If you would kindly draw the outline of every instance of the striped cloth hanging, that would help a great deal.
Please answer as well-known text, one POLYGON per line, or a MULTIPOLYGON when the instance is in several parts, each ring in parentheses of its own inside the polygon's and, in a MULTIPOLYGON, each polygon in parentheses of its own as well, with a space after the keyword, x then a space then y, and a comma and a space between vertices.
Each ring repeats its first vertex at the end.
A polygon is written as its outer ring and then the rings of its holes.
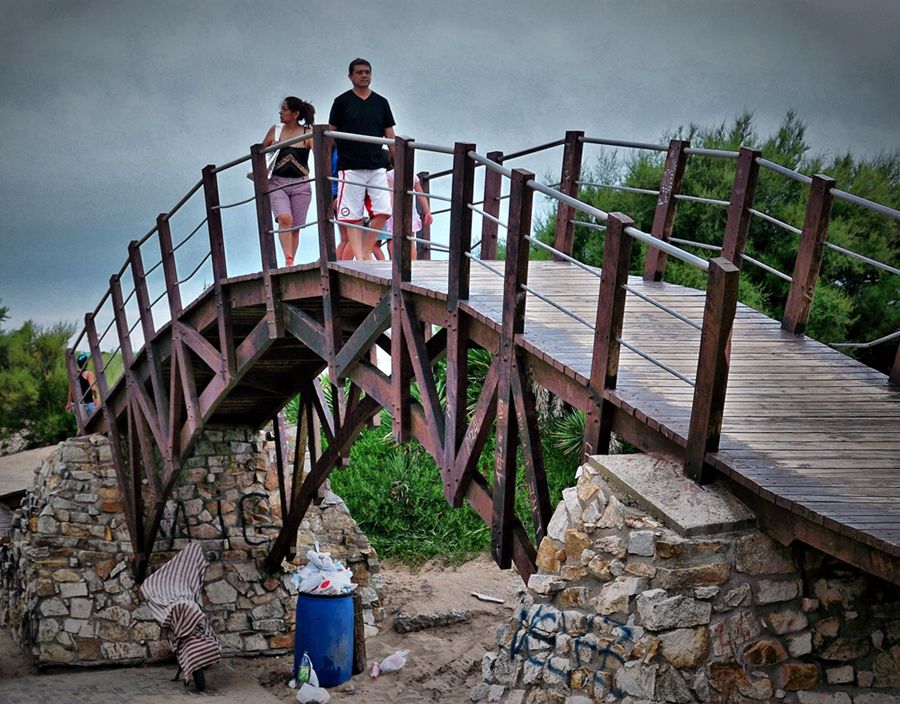
POLYGON ((208 619, 198 601, 204 573, 208 563, 199 544, 190 542, 183 550, 145 580, 140 590, 154 617, 162 627, 168 629, 168 638, 179 665, 183 680, 187 683, 194 672, 218 662, 221 657, 221 647, 208 619))

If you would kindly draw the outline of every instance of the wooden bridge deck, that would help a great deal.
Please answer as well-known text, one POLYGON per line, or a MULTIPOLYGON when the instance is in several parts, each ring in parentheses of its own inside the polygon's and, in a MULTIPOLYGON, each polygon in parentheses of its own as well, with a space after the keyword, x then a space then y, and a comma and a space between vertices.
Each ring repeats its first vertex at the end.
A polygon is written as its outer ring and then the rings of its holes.
MULTIPOLYGON (((720 450, 712 455, 712 463, 762 515, 761 522, 788 541, 788 533, 835 555, 837 534, 896 558, 900 555, 900 387, 889 385, 887 377, 816 341, 782 331, 778 322, 739 304, 732 337, 731 361, 720 450)), ((623 347, 616 392, 608 397, 626 414, 683 449, 688 433, 692 387, 623 347)), ((530 294, 526 306, 526 326, 520 342, 534 359, 539 359, 576 384, 588 385, 594 331, 530 294)), ((628 293, 622 338, 690 378, 695 376, 700 332, 628 293)), ((568 263, 530 262, 529 287, 591 322, 595 320, 599 279, 568 263)), ((502 308, 502 280, 492 272, 473 265, 466 311, 499 331, 502 308)), ((704 292, 666 283, 646 282, 632 276, 629 285, 697 322, 703 318, 704 292)), ((447 262, 413 262, 411 282, 403 287, 424 297, 445 298, 447 290, 447 262)), ((346 276, 363 277, 390 290, 391 263, 341 263, 334 266, 346 276)), ((647 449, 666 449, 648 437, 647 449)))

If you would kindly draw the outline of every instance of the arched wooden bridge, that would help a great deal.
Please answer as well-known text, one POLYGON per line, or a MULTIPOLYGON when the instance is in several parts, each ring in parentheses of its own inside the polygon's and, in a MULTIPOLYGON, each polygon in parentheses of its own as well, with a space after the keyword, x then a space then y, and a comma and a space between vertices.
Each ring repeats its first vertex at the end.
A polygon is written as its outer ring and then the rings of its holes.
POLYGON ((331 142, 342 135, 314 128, 319 262, 288 268, 277 268, 263 149, 257 144, 246 158, 204 169, 200 182, 143 239, 131 243, 127 260, 66 357, 71 379, 77 379, 76 349, 87 347, 97 374, 100 408, 90 417, 77 405, 78 430, 109 435, 139 576, 144 573, 169 494, 199 432, 207 426, 261 426, 276 417, 281 476, 288 472, 277 413, 297 394, 301 396, 298 445, 308 443, 312 469, 305 478, 296 460, 290 492, 282 491, 284 523, 268 559, 273 570, 292 548, 300 521, 320 487, 369 419, 385 407, 398 441, 415 436, 440 465, 446 499, 456 507, 466 500, 492 529, 493 554, 500 567, 514 566, 527 578, 552 511, 545 478, 533 390, 536 383, 586 413, 585 453, 606 453, 612 431, 639 448, 683 462, 686 473, 701 483, 720 476, 756 511, 761 527, 785 544, 797 539, 900 585, 900 352, 888 377, 804 336, 835 197, 899 218, 898 212, 838 190, 827 176, 809 178, 767 161, 758 152, 693 149, 683 140, 660 146, 588 138, 581 132, 516 154, 479 154, 472 143, 442 147, 395 139, 396 186, 393 262, 337 262, 328 180, 331 142), (808 183, 810 196, 784 319, 773 321, 737 302, 738 281, 760 167, 808 183), (625 215, 603 213, 577 199, 584 144, 604 144, 667 152, 651 233, 639 232, 625 215), (727 159, 736 165, 720 257, 705 261, 669 243, 685 166, 693 158, 727 159), (252 173, 261 260, 259 272, 230 277, 223 230, 218 175, 250 160, 252 173), (453 160, 448 172, 422 175, 435 200, 449 201, 448 247, 410 237, 415 150, 438 152, 453 160), (203 228, 208 236, 209 286, 191 302, 182 301, 187 267, 175 254, 203 228), (562 146, 561 184, 544 186, 530 172, 502 165, 515 157, 562 146), (575 226, 606 230, 602 271, 583 265, 570 257, 575 226), (493 361, 473 413, 466 409, 467 349, 489 350, 493 361), (557 200, 556 236, 552 248, 531 237, 534 193, 557 200), (705 292, 663 282, 666 258, 674 256, 707 272, 705 292), (205 219, 186 239, 173 244, 171 218, 197 194, 203 194, 205 219), (536 543, 513 513, 518 447, 524 459, 536 543), (337 385, 351 384, 333 419, 316 381, 324 370, 337 385), (493 479, 478 474, 476 462, 492 429, 497 433, 493 479), (627 276, 634 241, 648 247, 644 277, 627 276), (113 344, 121 355, 125 372, 114 384, 106 375, 113 344), (435 386, 433 368, 445 356, 447 385, 443 399, 435 386), (371 361, 373 345, 390 355, 390 374, 371 361), (164 287, 154 300, 149 283, 152 270, 161 270, 164 287), (497 260, 498 225, 506 231, 505 259, 497 260), (473 246, 473 215, 481 220, 481 240, 473 246), (448 195, 438 196, 434 186, 450 176, 448 195), (547 248, 553 258, 534 261, 529 255, 547 248), (447 249, 447 259, 430 259, 437 249, 447 249), (485 197, 474 202, 478 177, 485 197), (321 450, 318 421, 328 442, 321 450), (158 264, 144 267, 151 250, 158 264))

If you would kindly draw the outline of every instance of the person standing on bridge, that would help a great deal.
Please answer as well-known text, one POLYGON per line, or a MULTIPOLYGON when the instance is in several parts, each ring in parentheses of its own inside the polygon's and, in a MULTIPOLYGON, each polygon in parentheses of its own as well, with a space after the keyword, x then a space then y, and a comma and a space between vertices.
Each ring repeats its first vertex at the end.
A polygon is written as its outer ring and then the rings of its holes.
POLYGON ((275 155, 269 180, 271 208, 277 223, 279 238, 285 259, 285 266, 292 266, 299 246, 299 230, 293 228, 305 225, 311 197, 308 161, 312 141, 310 128, 314 122, 315 112, 313 105, 293 96, 287 96, 282 103, 279 112, 280 124, 271 126, 262 143, 264 148, 278 142, 286 141, 309 134, 310 138, 282 148, 275 155))
MULTIPOLYGON (((337 140, 338 152, 338 188, 336 208, 338 222, 347 223, 350 246, 357 261, 373 258, 373 247, 378 234, 354 226, 362 223, 366 214, 365 199, 368 194, 372 210, 372 218, 368 228, 380 231, 391 214, 391 195, 386 177, 387 162, 381 145, 348 140, 337 140)), ((394 138, 394 120, 388 100, 370 89, 371 65, 366 59, 356 58, 349 65, 349 77, 353 88, 335 98, 330 112, 329 125, 331 130, 373 137, 394 138)), ((388 148, 393 155, 393 146, 388 148)))

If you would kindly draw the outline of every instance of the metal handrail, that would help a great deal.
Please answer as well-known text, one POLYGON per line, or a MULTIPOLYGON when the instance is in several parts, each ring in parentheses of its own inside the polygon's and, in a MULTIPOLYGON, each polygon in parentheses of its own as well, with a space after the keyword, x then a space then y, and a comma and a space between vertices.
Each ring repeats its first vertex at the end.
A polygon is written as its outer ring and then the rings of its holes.
POLYGON ((412 141, 408 143, 411 149, 428 151, 452 155, 454 152, 454 148, 412 141))
MULTIPOLYGON (((708 271, 709 265, 706 261, 654 237, 634 227, 629 226, 623 230, 635 239, 663 251, 672 256, 696 267, 704 271, 708 271)), ((571 206, 578 210, 605 222, 608 220, 608 213, 583 203, 576 199, 549 188, 533 180, 528 180, 527 185, 535 190, 539 191, 571 206)))
POLYGON ((791 169, 758 156, 755 160, 760 166, 785 176, 798 182, 808 185, 812 183, 812 178, 799 173, 791 169))
POLYGON ((767 214, 752 208, 748 208, 748 211, 752 214, 785 230, 791 232, 796 235, 802 234, 802 230, 782 221, 779 220, 767 214))
POLYGON ((439 251, 449 252, 451 247, 429 240, 413 236, 409 236, 406 238, 410 241, 425 244, 430 248, 435 249, 439 251))
POLYGON ((615 338, 619 344, 637 355, 676 377, 693 387, 695 386, 695 381, 687 377, 668 365, 656 359, 651 355, 628 343, 619 337, 615 338))
POLYGON ((154 225, 146 234, 137 241, 138 246, 142 245, 152 236, 157 233, 157 225, 154 225))
POLYGON ((407 195, 420 196, 424 197, 428 199, 432 199, 451 203, 453 202, 452 198, 445 196, 437 194, 422 192, 413 190, 405 192, 407 195))
POLYGON ((695 196, 683 194, 674 194, 674 200, 682 200, 692 202, 711 204, 727 207, 731 205, 730 201, 705 197, 695 196))
POLYGON ((544 144, 522 150, 508 154, 504 154, 500 159, 500 163, 503 163, 509 160, 525 156, 552 148, 559 146, 564 145, 566 140, 563 138, 544 144))
MULTIPOLYGON (((271 145, 260 150, 260 154, 267 154, 278 150, 284 147, 293 145, 299 142, 311 140, 313 139, 313 133, 310 131, 283 141, 271 144, 271 145)), ((240 163, 251 158, 251 154, 238 160, 234 163, 240 163)), ((223 170, 227 167, 235 164, 230 164, 219 168, 218 170, 223 170)))
POLYGON ((622 284, 622 288, 626 291, 641 299, 677 319, 700 331, 702 330, 702 325, 694 321, 675 310, 640 292, 627 284, 622 284))
POLYGON ((183 240, 173 247, 173 254, 196 234, 203 226, 208 221, 208 217, 204 217, 203 219, 183 240))
POLYGON ((218 174, 219 173, 250 160, 252 157, 252 155, 248 154, 218 166, 216 166, 212 169, 212 173, 218 174))
POLYGON ((597 144, 606 146, 631 148, 656 151, 665 152, 669 150, 667 146, 648 143, 637 142, 588 137, 580 137, 579 141, 586 144, 597 144))
POLYGON ((733 159, 737 159, 740 154, 736 151, 701 148, 689 147, 684 150, 685 155, 701 156, 714 158, 733 159))
POLYGON ((329 219, 329 222, 336 225, 344 225, 344 226, 369 232, 375 233, 381 236, 380 239, 392 239, 392 233, 386 230, 381 230, 357 224, 339 221, 336 219, 329 219))
POLYGON ((470 260, 479 264, 483 267, 491 271, 497 275, 505 279, 505 274, 494 267, 488 264, 483 260, 477 257, 470 252, 464 252, 465 256, 469 258, 470 260))
POLYGON ((366 143, 392 146, 395 144, 395 140, 391 138, 386 138, 335 131, 327 130, 323 133, 327 136, 347 141, 352 141, 366 143))
POLYGON ((645 189, 641 188, 598 183, 583 181, 576 181, 576 185, 598 188, 649 195, 658 196, 660 192, 657 190, 645 189))
POLYGON ((845 347, 849 348, 866 349, 871 348, 888 341, 895 339, 900 338, 900 331, 897 331, 867 343, 829 343, 829 346, 835 348, 841 348, 845 347))
POLYGON ((609 228, 605 225, 602 225, 585 221, 576 220, 572 222, 576 226, 585 227, 589 229, 593 229, 599 231, 605 231, 609 228))
POLYGON ((393 188, 390 187, 380 186, 347 180, 338 177, 328 176, 326 180, 337 183, 341 183, 363 187, 369 189, 374 189, 393 193, 393 188))
POLYGON ((468 152, 468 157, 477 163, 508 178, 512 178, 512 170, 497 163, 474 151, 468 152))
POLYGON ((301 230, 318 224, 318 220, 310 222, 289 228, 281 229, 272 229, 268 230, 268 234, 278 234, 298 232, 301 230))
POLYGON ((841 253, 845 255, 868 264, 874 267, 895 275, 900 275, 900 269, 891 266, 865 256, 857 253, 853 251, 832 243, 825 242, 825 247, 841 253))
POLYGON ((481 217, 486 218, 491 221, 502 227, 508 231, 508 225, 500 219, 478 208, 471 204, 467 204, 467 207, 474 212, 479 214, 481 217))
POLYGON ((193 271, 187 276, 183 278, 176 282, 179 286, 192 278, 212 255, 212 252, 209 252, 203 257, 193 271))
MULTIPOLYGON (((742 259, 790 283, 792 282, 792 278, 776 269, 746 254, 741 254, 742 259)), ((677 238, 670 238, 670 241, 675 242, 702 249, 716 251, 722 251, 722 246, 703 243, 677 238)))
POLYGON ((588 327, 592 332, 596 332, 596 327, 577 314, 540 293, 539 292, 524 284, 520 284, 520 287, 525 291, 533 295, 544 302, 568 316, 588 327))
POLYGON ((523 239, 543 249, 552 253, 562 259, 586 271, 599 279, 601 275, 595 268, 591 267, 563 252, 535 238, 526 235, 523 239))
POLYGON ((169 220, 203 185, 203 180, 201 179, 195 183, 181 199, 177 202, 175 206, 164 215, 164 219, 169 220))
POLYGON ((900 221, 900 211, 850 193, 834 188, 829 191, 835 198, 875 211, 893 218, 900 221))

